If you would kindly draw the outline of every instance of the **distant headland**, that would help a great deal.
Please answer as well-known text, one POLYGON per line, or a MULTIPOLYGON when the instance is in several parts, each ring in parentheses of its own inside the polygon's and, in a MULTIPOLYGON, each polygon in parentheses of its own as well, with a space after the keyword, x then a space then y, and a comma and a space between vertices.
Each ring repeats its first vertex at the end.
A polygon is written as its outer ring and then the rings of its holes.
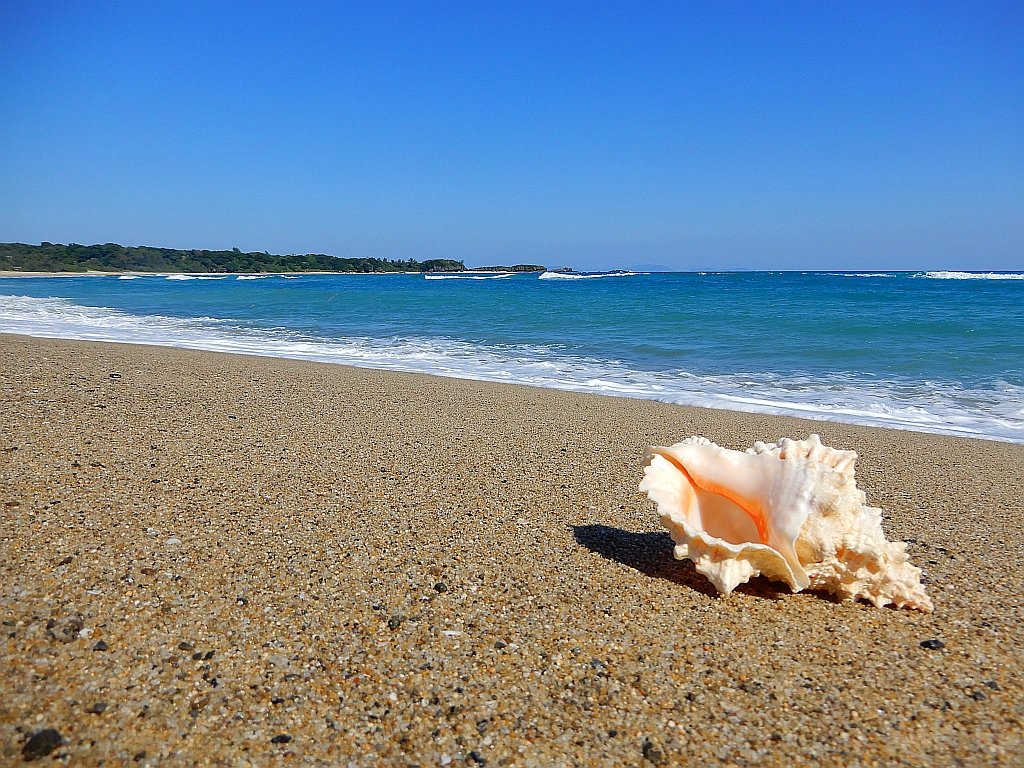
POLYGON ((89 245, 44 243, 37 245, 14 243, 0 243, 0 271, 56 273, 120 272, 166 273, 254 273, 333 272, 370 273, 479 271, 544 272, 545 266, 524 264, 505 266, 467 268, 463 261, 447 259, 403 260, 340 257, 323 254, 297 254, 277 255, 266 252, 243 252, 236 248, 229 250, 187 250, 142 246, 124 246, 113 243, 89 245))

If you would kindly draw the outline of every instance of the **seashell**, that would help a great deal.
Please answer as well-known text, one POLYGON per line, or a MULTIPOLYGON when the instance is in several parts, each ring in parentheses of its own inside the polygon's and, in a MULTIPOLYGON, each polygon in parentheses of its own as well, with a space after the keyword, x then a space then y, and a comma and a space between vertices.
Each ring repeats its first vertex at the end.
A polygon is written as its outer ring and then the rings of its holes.
POLYGON ((882 510, 867 505, 864 492, 855 483, 856 452, 824 446, 817 434, 803 441, 785 438, 774 444, 757 443, 745 452, 722 448, 704 437, 692 437, 669 447, 651 447, 646 454, 645 478, 639 486, 657 506, 662 522, 671 533, 676 559, 689 558, 722 594, 758 575, 787 583, 795 593, 805 589, 824 590, 843 599, 865 599, 880 607, 889 604, 929 612, 934 608, 920 581, 921 571, 909 562, 905 542, 887 542, 881 526, 882 510))

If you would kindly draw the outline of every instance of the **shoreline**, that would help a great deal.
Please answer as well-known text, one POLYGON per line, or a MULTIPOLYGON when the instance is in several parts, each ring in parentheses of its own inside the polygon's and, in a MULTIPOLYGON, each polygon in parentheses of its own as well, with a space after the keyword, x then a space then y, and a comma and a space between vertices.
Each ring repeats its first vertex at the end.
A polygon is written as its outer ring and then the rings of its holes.
POLYGON ((1020 497, 1023 445, 301 361, 147 346, 0 335, 0 468, 4 525, 0 540, 1 665, 0 762, 19 760, 28 736, 46 727, 60 731, 63 763, 277 763, 381 765, 667 765, 694 762, 773 766, 872 763, 1000 765, 1024 760, 1020 703, 1024 698, 1024 509, 1020 497), (760 578, 722 599, 688 562, 677 562, 652 505, 637 491, 644 448, 698 434, 735 448, 808 433, 860 454, 857 476, 891 540, 907 540, 912 562, 925 570, 933 615, 800 595, 760 578))
MULTIPOLYGON (((297 353, 293 356, 284 356, 280 349, 273 352, 262 352, 254 348, 240 348, 236 350, 211 349, 202 342, 173 340, 166 341, 149 339, 139 342, 116 339, 78 339, 61 336, 6 333, 10 335, 36 338, 135 346, 151 346, 156 348, 207 351, 224 354, 310 362, 369 370, 380 370, 430 376, 461 381, 477 381, 546 390, 651 402, 678 407, 702 409, 755 416, 759 415, 800 420, 815 424, 834 424, 910 432, 915 434, 938 435, 971 440, 991 441, 1024 446, 1024 438, 961 432, 957 432, 953 428, 915 429, 907 425, 874 423, 865 419, 858 421, 834 418, 828 412, 801 414, 772 412, 767 410, 744 410, 715 405, 670 403, 646 398, 641 394, 612 393, 554 385, 546 386, 540 383, 507 381, 465 377, 465 370, 446 374, 427 371, 405 370, 387 367, 376 367, 370 364, 360 365, 297 353)), ((777 412, 784 409, 797 410, 796 405, 775 406, 777 412)), ((6 332, 0 331, 0 337, 6 332)))

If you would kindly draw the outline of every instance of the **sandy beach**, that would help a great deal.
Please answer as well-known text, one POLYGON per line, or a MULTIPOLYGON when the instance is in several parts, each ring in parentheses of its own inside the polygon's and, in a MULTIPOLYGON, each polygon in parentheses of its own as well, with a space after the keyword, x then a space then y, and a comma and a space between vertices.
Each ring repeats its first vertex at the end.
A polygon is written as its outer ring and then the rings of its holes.
POLYGON ((51 748, 42 761, 76 765, 633 766, 697 764, 751 766, 1011 765, 1024 763, 1024 446, 295 361, 137 346, 0 336, 0 631, 0 763, 12 764, 51 748), (688 562, 677 562, 652 505, 638 490, 643 449, 700 433, 729 448, 815 432, 828 444, 859 452, 858 484, 885 513, 888 538, 908 541, 913 562, 924 569, 934 614, 838 602, 757 579, 723 599, 688 562))

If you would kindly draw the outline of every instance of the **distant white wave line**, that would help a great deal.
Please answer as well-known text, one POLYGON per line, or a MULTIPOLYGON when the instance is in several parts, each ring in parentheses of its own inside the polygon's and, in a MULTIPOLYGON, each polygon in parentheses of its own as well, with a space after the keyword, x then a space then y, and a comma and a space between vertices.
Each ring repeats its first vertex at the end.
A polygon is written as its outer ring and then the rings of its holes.
POLYGON ((935 279, 978 280, 978 279, 993 280, 1024 280, 1024 273, 979 272, 949 271, 930 271, 914 276, 935 279))
POLYGON ((503 274, 469 275, 460 274, 456 275, 434 275, 428 274, 424 275, 425 279, 430 280, 489 280, 510 278, 513 277, 513 273, 505 273, 503 274))
POLYGON ((205 280, 221 280, 225 279, 229 276, 227 275, 189 274, 171 274, 166 277, 167 280, 178 281, 205 280))
POLYGON ((874 278, 886 278, 895 277, 897 273, 872 272, 874 273, 841 273, 840 276, 845 277, 874 278))
POLYGON ((636 276, 644 273, 621 271, 623 272, 595 273, 586 274, 574 273, 544 272, 538 278, 548 280, 553 279, 570 280, 636 276))
MULTIPOLYGON (((236 275, 235 279, 244 281, 251 280, 257 280, 274 278, 287 279, 299 279, 299 275, 293 275, 277 273, 262 273, 260 274, 240 274, 236 275)), ((212 279, 220 279, 216 277, 212 279)))
POLYGON ((0 332, 46 337, 145 344, 337 363, 362 367, 417 372, 467 379, 503 382, 733 410, 795 416, 1024 443, 1024 388, 1000 381, 998 391, 964 390, 944 382, 921 382, 909 392, 907 382, 868 382, 837 374, 824 381, 807 377, 784 377, 762 374, 700 375, 678 371, 653 372, 634 370, 618 362, 564 355, 542 346, 481 346, 453 340, 421 338, 366 338, 318 339, 287 332, 254 329, 226 319, 137 316, 114 309, 79 306, 65 299, 0 296, 0 332))

